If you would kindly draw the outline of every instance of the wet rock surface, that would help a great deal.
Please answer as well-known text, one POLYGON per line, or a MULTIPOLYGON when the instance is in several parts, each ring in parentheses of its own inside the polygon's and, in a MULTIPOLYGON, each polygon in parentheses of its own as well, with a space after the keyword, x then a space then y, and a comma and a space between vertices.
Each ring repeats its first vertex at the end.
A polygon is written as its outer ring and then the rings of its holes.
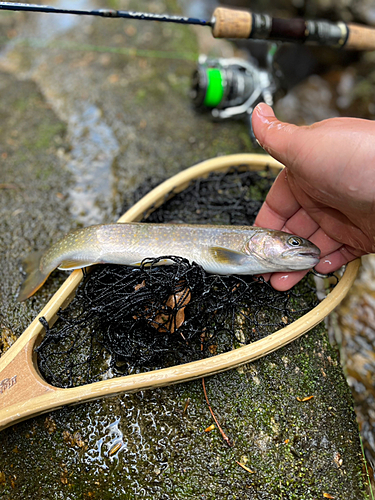
POLYGON ((375 483, 374 479, 375 459, 375 394, 374 390, 375 380, 375 356, 374 352, 375 340, 375 257, 371 255, 363 258, 363 264, 358 279, 347 298, 343 302, 332 317, 330 323, 330 329, 333 340, 340 348, 340 358, 353 394, 357 417, 364 445, 365 453, 370 469, 370 475, 374 489, 375 483))
MULTIPOLYGON (((187 95, 197 49, 196 37, 189 28, 112 20, 62 20, 44 16, 1 13, 0 98, 1 167, 0 188, 1 313, 0 318, 2 350, 8 349, 67 276, 58 272, 35 297, 20 305, 15 300, 22 277, 18 261, 30 251, 45 248, 64 233, 81 225, 115 220, 120 206, 150 173, 157 181, 201 160, 220 154, 250 152, 250 140, 242 123, 215 124, 192 111, 187 95)), ((252 365, 206 380, 209 398, 236 446, 228 448, 217 431, 203 432, 212 423, 199 382, 67 408, 20 424, 0 433, 0 499, 109 498, 186 498, 313 499, 326 494, 347 499, 366 498, 359 442, 350 395, 335 355, 321 327, 292 345, 252 365), (242 469, 236 461, 246 465, 253 473, 242 469)), ((175 2, 120 2, 107 2, 115 7, 174 12, 175 2)), ((95 8, 96 2, 81 1, 79 7, 95 8)))
POLYGON ((41 498, 81 498, 236 499, 298 499, 322 498, 324 492, 336 498, 354 499, 365 498, 361 476, 361 456, 350 396, 335 356, 321 327, 302 339, 262 360, 233 371, 205 379, 209 401, 233 445, 230 449, 215 428, 209 432, 204 432, 213 422, 204 399, 201 382, 197 382, 131 395, 127 395, 64 410, 20 424, 1 434, 0 464, 5 476, 2 498, 41 498), (250 470, 244 470, 237 462, 241 463, 250 470))

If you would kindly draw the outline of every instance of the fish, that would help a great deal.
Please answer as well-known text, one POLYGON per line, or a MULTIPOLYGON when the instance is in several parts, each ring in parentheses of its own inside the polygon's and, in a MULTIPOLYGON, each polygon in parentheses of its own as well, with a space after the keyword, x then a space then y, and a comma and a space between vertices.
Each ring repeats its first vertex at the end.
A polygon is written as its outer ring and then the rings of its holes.
MULTIPOLYGON (((110 224, 95 225, 73 231, 57 242, 44 252, 36 252, 24 260, 24 269, 27 275, 20 288, 17 301, 24 301, 35 293, 44 283, 55 268, 63 270, 72 270, 105 263, 132 266, 140 266, 144 259, 168 256, 179 256, 195 262, 200 265, 209 273, 225 275, 231 274, 246 275, 254 275, 279 271, 293 271, 310 269, 319 262, 320 249, 311 242, 299 236, 280 231, 251 226, 183 224, 116 223, 110 224)), ((159 265, 173 263, 166 258, 161 260, 159 265)))

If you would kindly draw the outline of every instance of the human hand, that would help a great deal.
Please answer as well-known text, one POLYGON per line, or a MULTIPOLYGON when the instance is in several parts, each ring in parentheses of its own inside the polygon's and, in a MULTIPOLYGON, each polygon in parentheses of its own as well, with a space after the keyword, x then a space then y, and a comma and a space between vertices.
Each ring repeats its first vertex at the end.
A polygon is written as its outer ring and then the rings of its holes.
MULTIPOLYGON (((315 270, 321 273, 328 273, 337 270, 343 265, 359 256, 375 251, 375 122, 367 120, 351 118, 333 118, 307 126, 300 127, 278 121, 269 105, 261 103, 255 108, 252 120, 254 133, 262 147, 271 155, 286 166, 276 179, 254 223, 259 226, 287 231, 309 239, 321 249, 321 259, 315 270)), ((274 273, 270 279, 273 287, 279 290, 287 290, 296 284, 307 272, 301 271, 290 273, 274 273)))

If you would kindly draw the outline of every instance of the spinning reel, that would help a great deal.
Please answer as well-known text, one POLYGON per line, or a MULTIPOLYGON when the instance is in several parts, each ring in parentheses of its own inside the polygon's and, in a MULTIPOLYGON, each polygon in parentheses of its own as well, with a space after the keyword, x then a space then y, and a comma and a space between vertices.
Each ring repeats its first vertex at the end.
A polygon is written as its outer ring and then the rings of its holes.
POLYGON ((223 59, 225 58, 210 59, 203 55, 199 57, 198 65, 193 75, 190 95, 194 105, 201 112, 209 111, 216 120, 233 119, 244 119, 248 124, 251 138, 255 141, 251 123, 251 117, 253 110, 258 103, 262 101, 272 106, 276 92, 281 88, 281 71, 276 68, 273 62, 277 45, 273 45, 267 56, 267 69, 258 68, 254 63, 237 58, 223 59))

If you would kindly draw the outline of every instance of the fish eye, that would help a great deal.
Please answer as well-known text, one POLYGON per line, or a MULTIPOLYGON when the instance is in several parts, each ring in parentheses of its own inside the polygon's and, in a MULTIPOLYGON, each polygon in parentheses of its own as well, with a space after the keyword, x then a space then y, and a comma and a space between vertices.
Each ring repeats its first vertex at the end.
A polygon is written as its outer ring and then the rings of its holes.
POLYGON ((302 239, 298 237, 294 236, 291 236, 286 242, 292 246, 296 247, 301 245, 302 243, 302 239))

